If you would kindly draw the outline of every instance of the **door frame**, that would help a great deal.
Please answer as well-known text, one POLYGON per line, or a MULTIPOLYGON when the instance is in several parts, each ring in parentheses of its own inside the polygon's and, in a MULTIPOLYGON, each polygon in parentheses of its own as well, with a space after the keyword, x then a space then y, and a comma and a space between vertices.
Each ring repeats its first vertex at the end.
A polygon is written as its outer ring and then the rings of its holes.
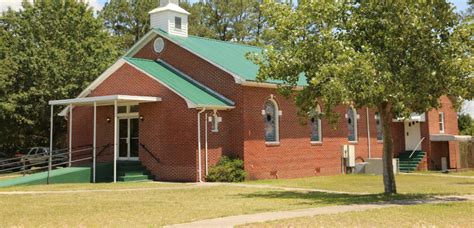
MULTIPOLYGON (((421 140, 422 139, 421 130, 421 123, 418 121, 405 121, 404 124, 404 135, 405 147, 405 151, 411 151, 415 148, 409 148, 409 146, 412 147, 416 147, 421 140), (417 137, 416 142, 412 140, 409 141, 413 143, 413 145, 408 145, 407 140, 409 138, 415 138, 413 137, 417 137), (414 128, 412 124, 414 123, 417 127, 414 128), (412 134, 415 133, 416 135, 412 134), (411 129, 411 131, 408 130, 411 129)), ((421 145, 417 148, 414 149, 421 150, 422 150, 422 145, 421 145)))
MULTIPOLYGON (((120 114, 116 117, 118 117, 118 128, 117 139, 118 145, 117 156, 117 160, 124 161, 137 161, 139 160, 139 156, 135 157, 130 157, 131 150, 130 149, 131 142, 130 125, 131 127, 130 120, 133 119, 139 119, 139 114, 137 113, 123 113, 125 114, 120 114), (120 120, 125 120, 123 119, 127 120, 127 157, 121 157, 120 154, 120 120)), ((139 138, 138 136, 138 140, 140 140, 139 138)))

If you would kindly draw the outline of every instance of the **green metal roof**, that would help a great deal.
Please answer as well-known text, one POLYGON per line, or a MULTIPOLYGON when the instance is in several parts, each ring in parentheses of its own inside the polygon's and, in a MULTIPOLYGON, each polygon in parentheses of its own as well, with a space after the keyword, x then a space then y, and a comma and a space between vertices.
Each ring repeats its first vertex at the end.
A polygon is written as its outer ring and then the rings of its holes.
POLYGON ((203 107, 233 108, 234 103, 216 92, 209 89, 201 85, 195 81, 175 70, 168 66, 164 63, 146 59, 123 57, 127 62, 154 77, 163 84, 185 99, 193 104, 195 108, 203 107))
MULTIPOLYGON (((261 53, 263 49, 258 47, 218 40, 194 36, 183 37, 181 36, 171 35, 159 29, 153 29, 156 33, 167 38, 190 51, 230 72, 238 76, 247 81, 257 81, 257 77, 259 66, 246 58, 246 53, 261 53)), ((306 81, 303 75, 301 75, 297 85, 307 85, 306 81)), ((279 84, 283 81, 273 80, 269 80, 265 82, 279 84)))

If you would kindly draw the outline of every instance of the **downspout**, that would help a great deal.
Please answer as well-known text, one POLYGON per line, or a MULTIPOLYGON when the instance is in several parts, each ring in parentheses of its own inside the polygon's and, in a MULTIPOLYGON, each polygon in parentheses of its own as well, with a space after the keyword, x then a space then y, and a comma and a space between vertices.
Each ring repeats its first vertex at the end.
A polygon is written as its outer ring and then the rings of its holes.
POLYGON ((369 110, 367 106, 366 110, 366 114, 367 130, 368 147, 368 157, 370 160, 371 156, 371 143, 370 130, 370 126, 369 121, 370 123, 369 114, 369 110))
POLYGON ((201 126, 200 119, 201 113, 205 112, 206 109, 204 107, 202 110, 198 112, 197 117, 198 142, 198 173, 199 177, 198 178, 199 182, 202 182, 202 165, 201 152, 202 154, 201 147, 201 126))
POLYGON ((208 114, 206 111, 205 116, 205 171, 206 177, 208 174, 208 114))

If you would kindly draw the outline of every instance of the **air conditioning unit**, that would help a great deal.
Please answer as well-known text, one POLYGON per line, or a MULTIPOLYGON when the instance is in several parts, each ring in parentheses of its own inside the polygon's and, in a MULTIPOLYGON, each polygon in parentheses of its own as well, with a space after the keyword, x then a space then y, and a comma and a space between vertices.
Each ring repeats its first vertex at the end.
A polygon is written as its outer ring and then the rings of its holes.
POLYGON ((343 145, 342 148, 342 157, 343 157, 345 161, 346 167, 355 167, 355 146, 353 145, 343 145))

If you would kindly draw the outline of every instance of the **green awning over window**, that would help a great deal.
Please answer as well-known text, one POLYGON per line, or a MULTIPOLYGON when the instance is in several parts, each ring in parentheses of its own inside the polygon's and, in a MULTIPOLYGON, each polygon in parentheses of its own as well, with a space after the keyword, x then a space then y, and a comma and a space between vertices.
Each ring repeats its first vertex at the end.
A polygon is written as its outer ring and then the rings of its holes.
POLYGON ((191 108, 229 109, 233 107, 235 103, 214 91, 204 86, 187 76, 177 71, 163 62, 145 59, 124 57, 125 60, 133 66, 144 72, 150 76, 153 77, 166 87, 173 91, 185 100, 191 108))

